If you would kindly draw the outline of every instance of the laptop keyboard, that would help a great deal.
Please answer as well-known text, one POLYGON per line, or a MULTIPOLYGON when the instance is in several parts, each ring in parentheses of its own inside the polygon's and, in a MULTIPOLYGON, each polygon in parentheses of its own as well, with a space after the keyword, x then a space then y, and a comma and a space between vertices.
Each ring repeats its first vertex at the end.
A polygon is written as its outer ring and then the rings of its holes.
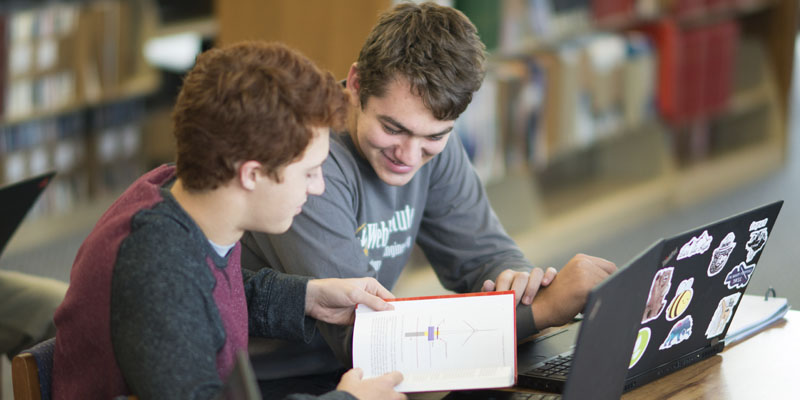
POLYGON ((557 379, 563 379, 565 380, 569 371, 573 357, 573 353, 559 355, 526 372, 526 375, 534 376, 538 376, 557 379))

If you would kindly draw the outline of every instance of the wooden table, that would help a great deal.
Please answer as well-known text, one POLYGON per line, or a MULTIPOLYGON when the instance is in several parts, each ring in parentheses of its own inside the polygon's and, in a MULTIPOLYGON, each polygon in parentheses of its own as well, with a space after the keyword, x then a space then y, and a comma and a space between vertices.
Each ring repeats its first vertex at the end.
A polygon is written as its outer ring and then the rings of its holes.
MULTIPOLYGON (((800 399, 800 311, 790 310, 782 321, 776 323, 762 331, 726 348, 719 354, 666 376, 627 393, 622 396, 623 400, 644 399, 778 399, 800 399)), ((443 398, 448 392, 409 394, 411 400, 434 400, 443 398)))

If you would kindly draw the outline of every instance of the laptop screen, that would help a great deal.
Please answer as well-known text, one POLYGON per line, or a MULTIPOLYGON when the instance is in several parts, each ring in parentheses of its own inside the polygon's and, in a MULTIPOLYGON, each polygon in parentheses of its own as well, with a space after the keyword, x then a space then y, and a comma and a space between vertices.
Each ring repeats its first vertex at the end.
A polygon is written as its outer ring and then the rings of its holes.
POLYGON ((4 187, 0 188, 0 231, 0 255, 3 251, 25 216, 35 203, 41 193, 48 184, 55 173, 50 172, 4 187))
POLYGON ((741 297, 751 279, 782 204, 782 200, 682 234, 665 241, 660 261, 649 282, 650 288, 630 364, 628 377, 633 377, 691 353, 715 346, 723 339, 741 297))

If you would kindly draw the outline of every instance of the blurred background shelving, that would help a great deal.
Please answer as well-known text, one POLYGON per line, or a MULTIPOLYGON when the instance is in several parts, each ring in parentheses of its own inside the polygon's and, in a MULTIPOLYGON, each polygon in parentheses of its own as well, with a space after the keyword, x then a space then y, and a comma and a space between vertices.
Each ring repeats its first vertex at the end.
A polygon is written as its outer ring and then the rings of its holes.
POLYGON ((169 120, 170 110, 180 84, 181 77, 192 64, 197 53, 209 45, 218 32, 212 1, 154 0, 41 1, 35 0, 13 0, 0 4, 0 157, 0 181, 5 185, 52 169, 59 173, 10 244, 7 253, 23 252, 83 231, 92 226, 102 212, 125 187, 152 166, 172 160, 173 147, 169 120))

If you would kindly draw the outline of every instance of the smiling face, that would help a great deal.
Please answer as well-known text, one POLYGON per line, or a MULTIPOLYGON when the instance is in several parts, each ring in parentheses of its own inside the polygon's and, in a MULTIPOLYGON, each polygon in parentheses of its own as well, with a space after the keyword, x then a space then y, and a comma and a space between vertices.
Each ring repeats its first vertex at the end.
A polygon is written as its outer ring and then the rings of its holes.
POLYGON ((252 209, 262 211, 251 220, 258 226, 247 228, 274 234, 282 233, 289 229, 294 217, 300 213, 309 195, 321 195, 325 188, 321 165, 327 157, 329 148, 329 128, 313 128, 314 134, 307 148, 300 158, 285 166, 280 173, 282 179, 279 183, 266 174, 260 174, 259 183, 256 190, 258 197, 256 201, 257 206, 252 209))
MULTIPOLYGON (((371 165, 382 181, 390 185, 399 186, 407 184, 421 167, 444 149, 455 121, 442 121, 435 118, 430 110, 425 107, 421 98, 411 92, 411 88, 405 79, 399 78, 388 84, 385 93, 382 97, 371 96, 363 107, 357 106, 356 128, 351 130, 351 135, 358 149, 371 165)), ((358 85, 355 70, 351 69, 348 79, 348 87, 357 92, 358 85)))

